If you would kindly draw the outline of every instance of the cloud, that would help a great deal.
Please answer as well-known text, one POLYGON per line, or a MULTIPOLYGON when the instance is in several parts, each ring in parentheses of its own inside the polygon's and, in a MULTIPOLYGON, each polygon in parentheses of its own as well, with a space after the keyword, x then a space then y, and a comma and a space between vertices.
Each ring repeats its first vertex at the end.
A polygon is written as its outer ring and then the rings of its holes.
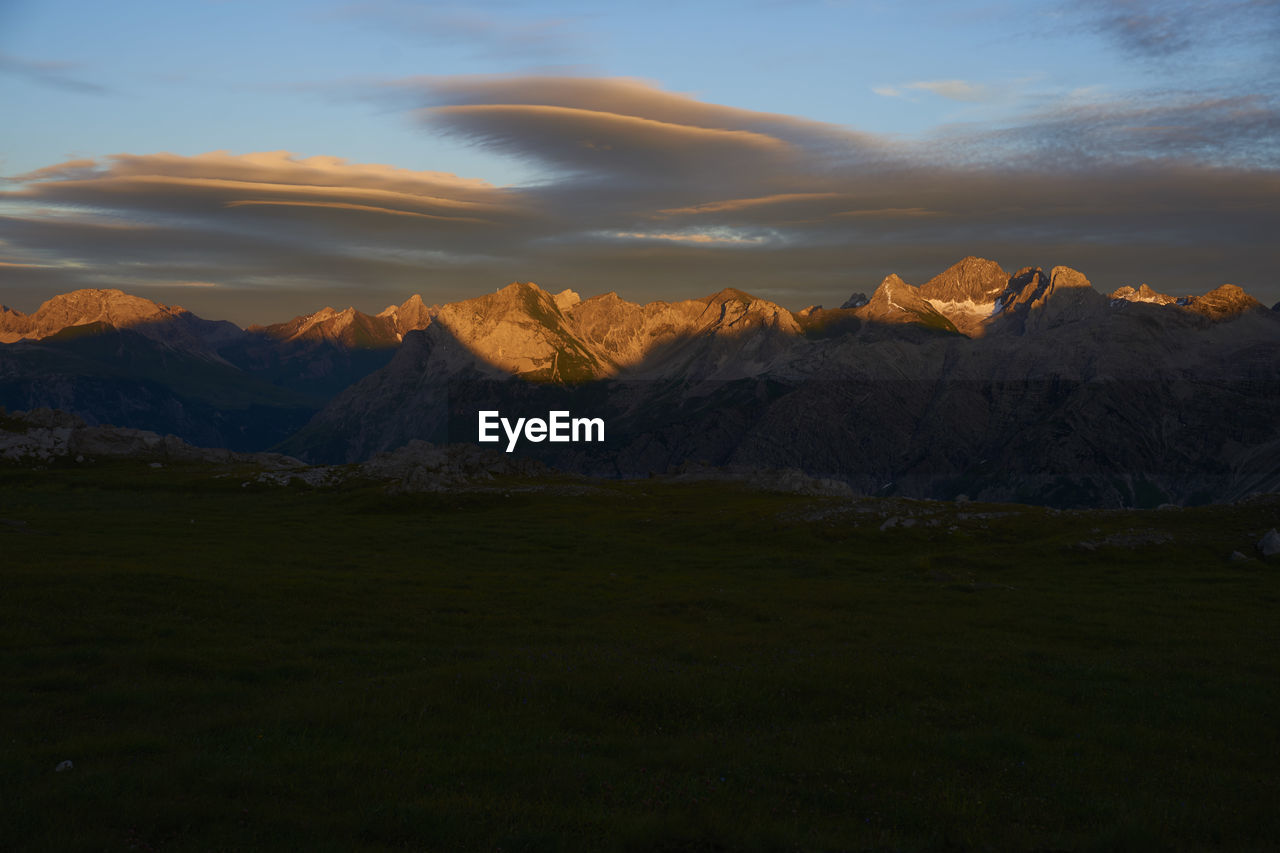
POLYGON ((544 104, 470 104, 430 108, 426 118, 488 148, 519 155, 529 155, 561 170, 575 172, 602 172, 616 176, 629 173, 649 179, 681 180, 692 176, 707 176, 787 159, 797 153, 787 141, 766 133, 739 128, 726 129, 671 122, 638 115, 544 104))
POLYGON ((683 297, 718 290, 728 281, 798 304, 840 301, 894 270, 911 277, 939 270, 967 254, 983 254, 1009 266, 1067 264, 1082 268, 1101 287, 1135 283, 1131 275, 1173 292, 1204 291, 1229 279, 1274 302, 1280 205, 1280 110, 1268 97, 1149 92, 1129 100, 1078 93, 996 125, 953 125, 910 141, 801 118, 711 104, 637 80, 546 77, 416 78, 394 84, 427 127, 543 166, 542 178, 525 186, 501 187, 466 177, 288 154, 126 155, 56 164, 20 177, 0 198, 0 231, 7 263, 47 265, 40 270, 0 269, 0 280, 123 287, 133 281, 161 288, 176 282, 219 282, 213 293, 326 290, 324 298, 377 308, 417 291, 430 301, 459 298, 517 278, 591 293, 630 287, 632 299, 683 297))
POLYGON ((718 229, 712 232, 700 231, 666 232, 604 232, 599 235, 608 238, 626 240, 654 240, 679 243, 734 246, 759 245, 767 242, 769 238, 765 235, 740 233, 727 229, 718 229))
POLYGON ((57 164, 10 180, 18 185, 0 195, 0 234, 13 262, 45 266, 45 279, 81 286, 178 286, 174 283, 215 280, 229 288, 315 289, 377 287, 404 289, 418 285, 425 270, 487 264, 495 254, 494 228, 507 237, 523 240, 541 233, 521 193, 446 173, 403 170, 387 166, 354 164, 332 157, 304 158, 280 151, 242 155, 214 152, 189 158, 172 154, 126 155, 57 164))
POLYGON ((663 215, 688 215, 711 214, 759 207, 847 198, 839 193, 788 193, 752 198, 731 199, 697 205, 690 207, 665 209, 658 212, 663 215))
POLYGON ((372 0, 345 6, 335 12, 339 17, 368 24, 404 37, 429 41, 449 47, 464 46, 473 57, 488 60, 559 62, 583 53, 587 42, 574 28, 575 21, 567 18, 546 18, 518 19, 507 9, 486 14, 477 9, 477 4, 461 5, 439 4, 424 5, 394 0, 372 0))
POLYGON ((910 91, 923 91, 950 100, 962 102, 983 102, 993 100, 998 93, 989 86, 958 79, 948 80, 918 81, 892 85, 880 85, 871 87, 872 92, 883 97, 898 98, 907 96, 910 91))
POLYGON ((958 79, 951 80, 921 81, 904 84, 902 88, 907 89, 925 91, 946 99, 964 102, 975 102, 989 100, 992 96, 991 91, 985 86, 958 79))
POLYGON ((584 131, 621 117, 653 122, 655 142, 659 124, 670 134, 672 149, 697 130, 723 132, 726 153, 745 147, 760 149, 762 142, 777 153, 803 151, 810 153, 875 156, 882 139, 844 127, 780 114, 759 112, 707 103, 679 93, 666 92, 651 83, 637 79, 534 76, 463 76, 447 78, 418 78, 401 81, 391 88, 419 98, 423 106, 419 115, 431 124, 487 144, 505 146, 506 150, 532 155, 558 167, 575 154, 584 131), (464 118, 473 114, 457 107, 483 107, 481 114, 499 119, 479 127, 469 126, 464 118), (554 108, 573 110, 552 123, 538 121, 554 108), (542 135, 528 144, 520 134, 527 129, 538 130, 542 135))
POLYGON ((1150 92, 1137 99, 1092 101, 1069 99, 1007 122, 1003 126, 974 128, 954 127, 949 129, 951 156, 976 161, 1025 164, 1047 169, 1083 169, 1105 164, 1196 164, 1273 170, 1280 167, 1280 99, 1259 94, 1188 97, 1179 93, 1150 92))
POLYGON ((312 223, 331 222, 333 226, 359 233, 388 227, 385 220, 370 224, 366 213, 389 214, 431 220, 432 235, 442 226, 472 226, 523 217, 516 194, 479 181, 439 172, 417 172, 384 166, 356 165, 334 157, 299 158, 281 151, 238 156, 219 151, 188 158, 169 154, 111 156, 101 162, 78 160, 41 169, 18 178, 22 188, 0 194, 0 200, 63 205, 75 209, 128 210, 151 218, 164 214, 204 218, 205 227, 236 229, 244 226, 261 227, 266 219, 283 228, 297 219, 283 208, 308 208, 314 212, 312 223))
POLYGON ((0 74, 10 74, 38 84, 80 94, 97 95, 110 95, 110 89, 68 73, 80 67, 77 63, 28 59, 0 53, 0 74))
POLYGON ((1280 32, 1280 0, 1216 0, 1210 3, 1187 0, 1088 0, 1064 7, 1068 14, 1083 17, 1086 28, 1108 38, 1130 55, 1150 59, 1163 59, 1222 44, 1261 43, 1266 50, 1275 47, 1271 43, 1280 32))

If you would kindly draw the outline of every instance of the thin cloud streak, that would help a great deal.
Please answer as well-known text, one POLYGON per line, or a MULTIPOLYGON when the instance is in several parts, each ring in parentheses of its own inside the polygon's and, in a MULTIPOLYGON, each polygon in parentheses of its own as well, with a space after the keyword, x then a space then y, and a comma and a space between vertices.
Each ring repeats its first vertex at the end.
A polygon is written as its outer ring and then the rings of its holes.
POLYGON ((423 5, 393 0, 371 0, 345 6, 335 12, 338 17, 370 25, 400 36, 451 47, 464 46, 474 59, 564 63, 586 52, 587 40, 574 29, 574 21, 566 18, 535 18, 521 20, 510 15, 484 14, 473 5, 423 5))
POLYGON ((965 102, 978 102, 990 99, 993 95, 986 86, 958 79, 949 80, 921 81, 904 84, 903 88, 924 91, 951 100, 965 102))
POLYGON ((81 67, 75 63, 55 61, 26 59, 0 52, 0 74, 9 74, 37 84, 75 93, 98 96, 110 95, 112 90, 69 73, 81 67))

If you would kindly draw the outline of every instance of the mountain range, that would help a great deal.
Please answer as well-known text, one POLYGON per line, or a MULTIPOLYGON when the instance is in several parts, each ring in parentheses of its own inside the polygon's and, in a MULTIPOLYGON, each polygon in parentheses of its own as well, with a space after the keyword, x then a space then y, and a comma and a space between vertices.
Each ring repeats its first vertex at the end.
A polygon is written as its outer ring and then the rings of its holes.
POLYGON ((528 282, 444 306, 427 306, 418 295, 376 314, 328 308, 280 324, 243 329, 115 290, 85 290, 54 297, 30 315, 0 307, 0 405, 11 409, 58 408, 97 422, 170 433, 193 443, 242 451, 275 449, 315 463, 359 461, 414 441, 475 443, 477 410, 494 409, 526 417, 560 408, 607 420, 604 444, 522 444, 521 451, 559 468, 600 476, 641 476, 689 464, 800 469, 809 475, 845 481, 861 493, 1017 500, 1068 506, 1110 506, 1231 500, 1280 486, 1280 315, 1231 284, 1194 296, 1170 297, 1142 284, 1103 295, 1079 272, 1064 266, 1007 272, 994 262, 970 256, 917 287, 891 274, 868 296, 856 293, 839 308, 812 306, 796 312, 730 287, 702 299, 636 304, 610 292, 584 300, 569 289, 554 295, 528 282))

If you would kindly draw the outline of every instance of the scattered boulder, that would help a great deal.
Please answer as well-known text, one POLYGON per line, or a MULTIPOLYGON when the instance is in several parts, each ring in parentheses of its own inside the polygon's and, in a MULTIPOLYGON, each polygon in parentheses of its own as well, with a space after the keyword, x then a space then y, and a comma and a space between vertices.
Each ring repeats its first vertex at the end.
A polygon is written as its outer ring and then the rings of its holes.
POLYGON ((55 772, 62 772, 74 769, 73 761, 69 760, 64 760, 56 765, 55 772))
POLYGON ((1237 550, 1232 552, 1229 558, 1231 562, 1243 562, 1249 559, 1245 554, 1237 550))
POLYGON ((1116 548, 1133 550, 1153 546, 1159 546, 1173 543, 1174 537, 1168 532, 1157 530, 1131 530, 1114 533, 1101 539, 1093 540, 1084 540, 1078 543, 1077 548, 1088 551, 1094 551, 1100 548, 1116 548))
POLYGON ((540 462, 468 445, 436 445, 415 439, 397 450, 381 454, 359 466, 358 471, 362 476, 395 481, 393 491, 416 492, 442 492, 470 484, 493 480, 496 476, 535 477, 547 476, 553 472, 540 462))
POLYGON ((1272 528, 1257 542, 1257 547, 1262 556, 1269 557, 1280 553, 1280 533, 1276 528, 1272 528))

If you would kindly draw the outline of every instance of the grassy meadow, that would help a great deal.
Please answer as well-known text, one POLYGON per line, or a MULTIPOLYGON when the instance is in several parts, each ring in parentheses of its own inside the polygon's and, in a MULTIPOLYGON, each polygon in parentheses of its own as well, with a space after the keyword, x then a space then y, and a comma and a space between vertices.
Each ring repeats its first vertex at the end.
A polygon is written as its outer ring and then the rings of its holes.
POLYGON ((137 462, 42 470, 0 468, 0 850, 397 850, 1260 850, 1280 848, 1280 564, 1227 559, 1280 521, 1280 499, 1186 510, 1055 513, 1041 508, 797 497, 714 483, 499 483, 492 492, 394 496, 374 484, 317 489, 246 484, 248 472, 199 466, 153 469, 137 462), (887 516, 911 516, 915 526, 880 530, 887 516))

